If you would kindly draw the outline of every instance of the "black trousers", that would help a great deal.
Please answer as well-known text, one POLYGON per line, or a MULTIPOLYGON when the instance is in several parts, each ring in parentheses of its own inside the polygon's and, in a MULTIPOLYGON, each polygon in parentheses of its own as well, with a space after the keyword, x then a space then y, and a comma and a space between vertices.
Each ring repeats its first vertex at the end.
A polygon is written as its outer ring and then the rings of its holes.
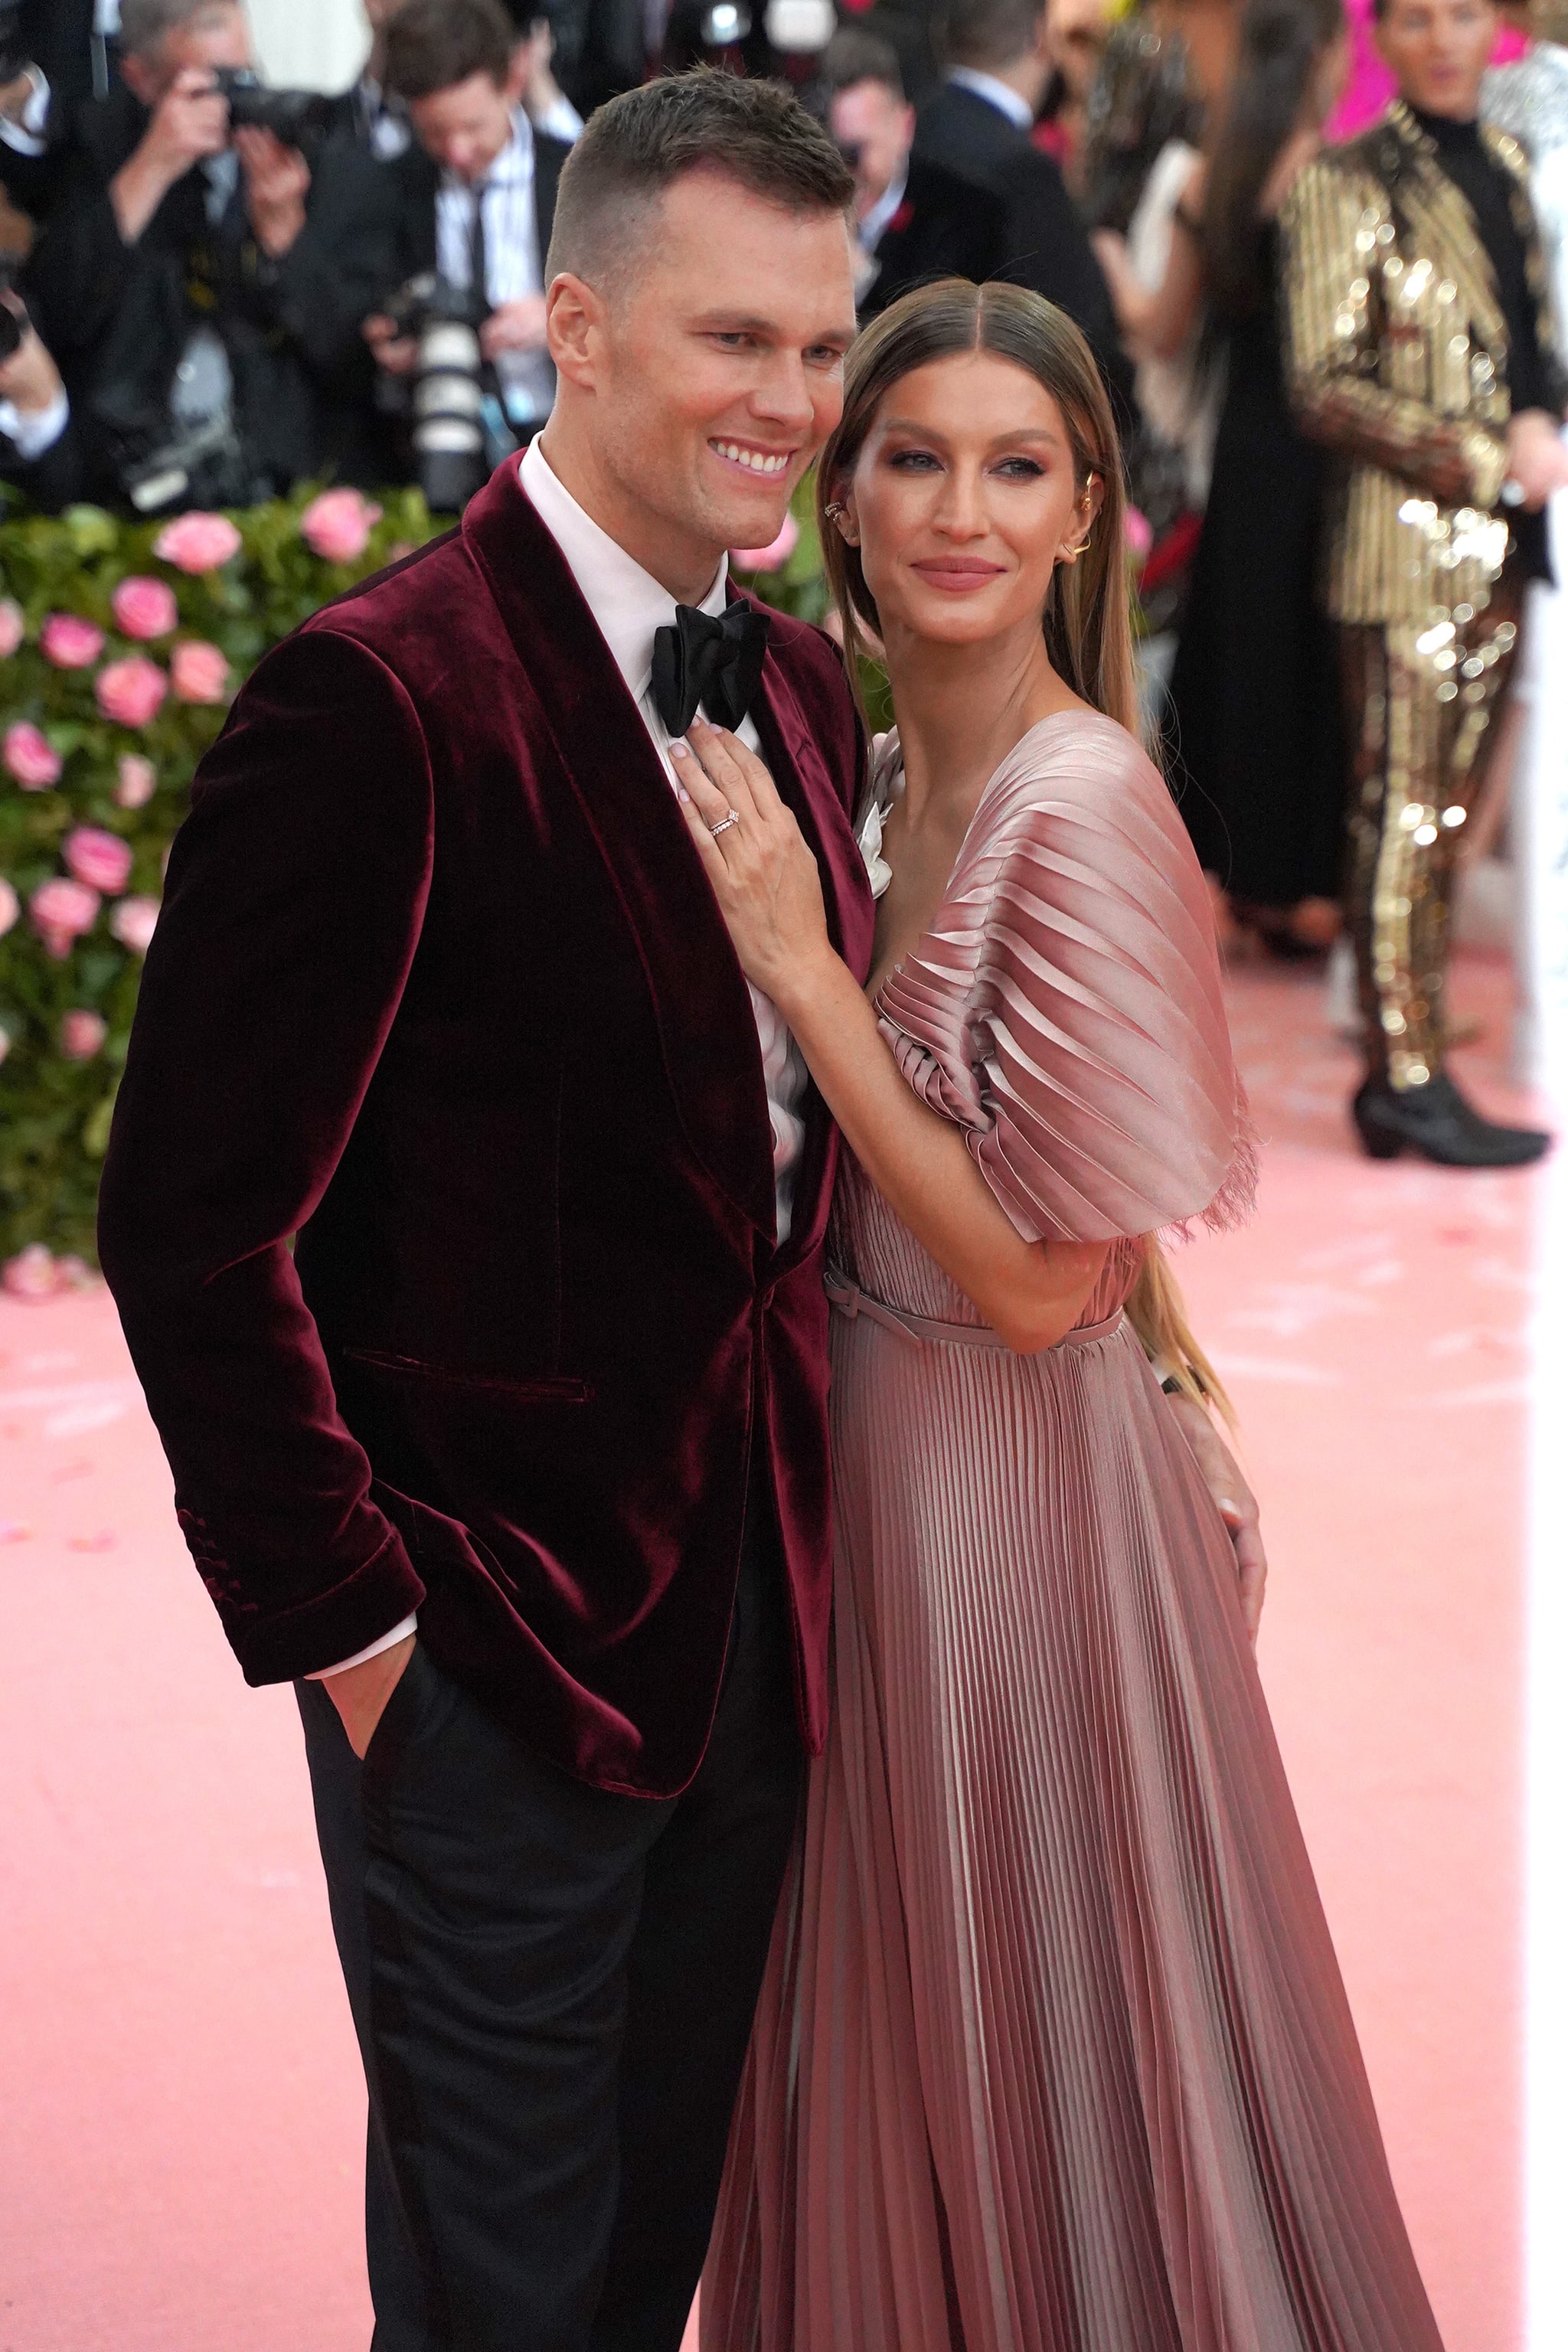
POLYGON ((677 1800, 641 1800, 592 1790, 531 1756, 416 1645, 361 1766, 321 1685, 298 1685, 331 1915, 369 2086, 366 2224, 376 2352, 677 2352, 706 2252, 735 2093, 797 1812, 803 1759, 795 1721, 787 1607, 771 1514, 752 1510, 718 1715, 700 1774, 677 1800))

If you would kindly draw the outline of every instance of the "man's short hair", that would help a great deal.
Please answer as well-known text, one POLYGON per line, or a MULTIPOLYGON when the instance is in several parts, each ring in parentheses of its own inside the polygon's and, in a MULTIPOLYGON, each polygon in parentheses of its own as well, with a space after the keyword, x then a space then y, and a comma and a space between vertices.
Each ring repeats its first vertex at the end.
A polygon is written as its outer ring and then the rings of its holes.
POLYGON ((1035 47, 1043 0, 953 0, 946 20, 944 49, 950 63, 977 69, 993 69, 1012 64, 1035 47))
POLYGON ((122 0, 120 27, 120 47, 125 56, 148 59, 153 58, 165 38, 200 15, 221 5, 241 6, 243 0, 122 0))
MULTIPOLYGON (((567 270, 597 286, 616 276, 637 247, 649 213, 673 184, 692 171, 708 168, 790 211, 846 213, 854 194, 853 175, 827 133, 783 84, 700 68, 654 80, 612 99, 592 115, 562 170, 545 278, 567 270)), ((721 203, 715 212, 714 234, 723 236, 721 203)))
POLYGON ((500 0, 405 0, 386 27, 384 87, 406 102, 417 100, 458 85, 477 74, 485 74, 499 85, 505 83, 521 35, 500 0))
POLYGON ((837 32, 824 53, 820 68, 821 78, 828 92, 835 96, 863 82, 874 82, 889 90, 900 104, 908 97, 898 55, 891 44, 872 32, 851 26, 837 32))

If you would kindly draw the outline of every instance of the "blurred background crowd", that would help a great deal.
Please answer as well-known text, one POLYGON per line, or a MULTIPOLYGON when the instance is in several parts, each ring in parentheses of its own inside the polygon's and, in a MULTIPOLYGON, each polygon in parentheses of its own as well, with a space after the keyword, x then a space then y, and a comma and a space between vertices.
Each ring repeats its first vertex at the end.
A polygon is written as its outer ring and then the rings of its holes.
POLYGON ((647 75, 697 64, 784 78, 826 121, 854 168, 862 314, 931 276, 1004 277, 1047 294, 1082 326, 1124 426, 1149 703, 1230 944, 1286 960, 1328 958, 1350 913, 1342 1019, 1367 1049, 1355 1119, 1367 1150, 1490 1165, 1534 1157, 1546 1138, 1480 1120, 1447 1083, 1441 979, 1458 856, 1492 846, 1507 794, 1480 785, 1511 756, 1504 708, 1526 590, 1552 580, 1545 514, 1568 469, 1560 432, 1564 386, 1542 272, 1562 265, 1549 203, 1544 243, 1516 202, 1568 135, 1568 56, 1554 20, 1478 0, 1370 0, 1382 86, 1345 96, 1372 53, 1338 0, 363 0, 363 68, 347 89, 282 89, 263 79, 242 0, 0 0, 0 470, 13 500, 54 513, 86 500, 141 518, 255 504, 310 481, 375 488, 416 482, 435 513, 450 513, 550 413, 542 274, 560 169, 586 116, 647 75), (1369 604, 1352 539, 1390 482, 1403 486, 1394 524, 1428 549, 1415 588, 1369 604), (1464 345, 1463 395, 1396 415, 1414 359, 1387 338, 1424 338, 1422 368, 1464 345), (1470 207, 1425 255, 1407 192, 1430 167, 1445 173, 1470 207), (1393 92, 1398 144, 1325 179, 1321 159, 1393 92), (1470 262, 1489 275, 1504 382, 1468 303, 1470 262), (1470 604, 1444 583, 1488 515, 1495 526, 1470 604), (1394 752, 1375 731, 1405 694, 1424 752, 1394 752), (1311 256, 1347 204, 1344 267, 1316 286, 1311 256), (1519 137, 1509 170, 1476 132, 1478 111, 1519 137), (1447 233, 1485 251, 1450 262, 1437 247, 1447 233), (1484 481, 1478 430, 1509 478, 1484 481), (1464 632, 1489 604, 1487 641, 1464 632))

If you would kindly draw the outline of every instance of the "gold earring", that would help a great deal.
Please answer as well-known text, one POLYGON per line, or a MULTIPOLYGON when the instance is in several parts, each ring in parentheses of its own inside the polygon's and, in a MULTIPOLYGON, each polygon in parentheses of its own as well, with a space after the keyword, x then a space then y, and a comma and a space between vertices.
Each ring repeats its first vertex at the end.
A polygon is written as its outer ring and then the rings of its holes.
POLYGON ((833 501, 827 505, 825 510, 826 519, 836 522, 843 520, 847 510, 841 501, 833 501))
POLYGON ((1071 561, 1080 557, 1088 551, 1091 541, 1092 525, 1082 540, 1076 545, 1060 551, 1062 560, 1071 561))

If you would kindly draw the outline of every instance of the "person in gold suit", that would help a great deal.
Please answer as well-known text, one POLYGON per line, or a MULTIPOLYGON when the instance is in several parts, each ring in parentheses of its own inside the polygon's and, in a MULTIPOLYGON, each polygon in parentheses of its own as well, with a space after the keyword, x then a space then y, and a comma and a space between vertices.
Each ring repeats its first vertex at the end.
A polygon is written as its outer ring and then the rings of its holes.
POLYGON ((1495 723, 1516 658, 1524 586, 1550 574, 1542 509, 1568 475, 1560 425, 1567 393, 1522 151, 1506 135, 1478 125, 1479 92, 1498 26, 1490 0, 1375 0, 1377 43, 1401 89, 1395 103, 1362 135, 1321 155, 1300 175, 1284 208, 1287 373, 1292 404, 1305 430, 1338 453, 1325 562, 1327 608, 1337 625, 1350 761, 1347 914, 1356 950, 1368 1068, 1352 1109, 1364 1149, 1379 1159, 1409 1150, 1451 1166, 1518 1165, 1540 1157, 1550 1138, 1483 1119, 1446 1073, 1443 994, 1456 855, 1485 787, 1495 723))

